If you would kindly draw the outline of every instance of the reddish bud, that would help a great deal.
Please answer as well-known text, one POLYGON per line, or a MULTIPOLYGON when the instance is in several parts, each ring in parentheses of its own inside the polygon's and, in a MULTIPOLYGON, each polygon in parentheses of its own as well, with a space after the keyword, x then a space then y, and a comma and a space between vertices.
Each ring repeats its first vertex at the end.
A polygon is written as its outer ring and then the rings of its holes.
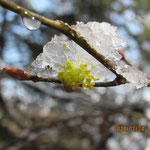
POLYGON ((125 58, 124 53, 124 51, 120 49, 118 51, 119 53, 122 57, 123 60, 125 58))
POLYGON ((18 68, 6 67, 4 67, 3 70, 4 71, 9 75, 13 77, 14 78, 18 79, 19 80, 28 80, 30 76, 30 75, 26 73, 22 70, 18 68))
POLYGON ((76 91, 80 85, 80 84, 71 85, 63 84, 63 87, 65 91, 70 93, 76 91))

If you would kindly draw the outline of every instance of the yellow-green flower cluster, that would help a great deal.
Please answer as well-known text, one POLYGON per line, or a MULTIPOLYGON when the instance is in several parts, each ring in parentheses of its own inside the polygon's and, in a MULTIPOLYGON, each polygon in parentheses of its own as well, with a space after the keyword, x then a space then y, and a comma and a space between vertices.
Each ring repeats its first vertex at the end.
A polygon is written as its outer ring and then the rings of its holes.
MULTIPOLYGON (((78 61, 78 65, 76 66, 74 65, 72 61, 67 61, 69 60, 65 59, 66 63, 66 65, 61 65, 61 68, 64 69, 60 72, 58 72, 58 78, 62 83, 72 86, 79 84, 81 84, 84 89, 88 89, 88 87, 92 89, 93 89, 93 87, 95 83, 91 82, 93 81, 100 80, 95 78, 91 75, 90 74, 90 69, 89 71, 87 64, 88 66, 88 63, 79 65, 79 59, 78 61)), ((91 67, 92 69, 92 66, 91 67)))

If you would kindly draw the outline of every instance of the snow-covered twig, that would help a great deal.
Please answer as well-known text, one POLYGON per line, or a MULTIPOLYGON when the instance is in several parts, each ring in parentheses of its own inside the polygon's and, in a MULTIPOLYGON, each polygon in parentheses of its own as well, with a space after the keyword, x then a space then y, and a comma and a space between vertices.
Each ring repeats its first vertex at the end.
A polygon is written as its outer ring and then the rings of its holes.
MULTIPOLYGON (((149 87, 150 83, 149 79, 147 79, 145 75, 137 69, 134 67, 132 67, 130 63, 126 61, 124 62, 128 65, 125 65, 125 66, 119 63, 114 63, 114 61, 112 61, 104 55, 97 51, 96 49, 91 43, 88 39, 86 39, 84 35, 82 37, 82 34, 79 29, 81 26, 82 29, 82 26, 85 27, 85 25, 80 23, 78 24, 74 27, 67 24, 59 20, 53 21, 55 20, 48 19, 44 17, 32 12, 17 5, 7 0, 0 0, 0 5, 5 8, 10 10, 20 15, 23 19, 23 20, 26 19, 30 18, 37 21, 36 24, 39 28, 40 24, 42 24, 60 31, 62 33, 63 33, 71 39, 80 46, 108 69, 116 75, 116 79, 114 81, 101 83, 96 83, 95 86, 98 87, 105 86, 103 87, 112 86, 116 86, 122 84, 128 83, 129 82, 138 88, 140 88, 148 85, 149 87), (139 80, 140 76, 141 78, 143 75, 143 79, 139 80), (131 74, 132 72, 133 76, 131 77, 130 73, 131 74), (121 67, 116 66, 119 64, 121 67), (134 77, 136 78, 134 81, 134 77), (78 27, 79 26, 80 26, 79 28, 78 27)), ((28 76, 28 80, 39 81, 46 81, 51 82, 60 83, 60 81, 56 79, 46 78, 42 78, 34 75, 30 75, 30 79, 28 76)), ((25 81, 27 79, 26 77, 25 81)), ((20 79, 23 80, 25 79, 20 79)))

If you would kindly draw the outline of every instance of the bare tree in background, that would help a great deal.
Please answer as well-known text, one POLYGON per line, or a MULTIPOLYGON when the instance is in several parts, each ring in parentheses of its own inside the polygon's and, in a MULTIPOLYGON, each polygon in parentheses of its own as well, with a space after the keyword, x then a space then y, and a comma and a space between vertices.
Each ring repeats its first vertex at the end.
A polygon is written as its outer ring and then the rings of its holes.
MULTIPOLYGON (((5 77, 0 80, 1 89, 0 100, 0 147, 2 150, 9 149, 37 149, 41 150, 54 149, 81 149, 92 150, 107 149, 112 150, 131 149, 140 150, 148 148, 149 134, 149 89, 145 88, 138 90, 134 90, 130 85, 124 85, 116 87, 105 88, 103 87, 85 91, 80 88, 75 92, 71 94, 67 93, 62 89, 62 85, 45 83, 21 82, 5 77), (116 132, 115 128, 120 125, 129 126, 145 127, 145 132, 116 132)), ((122 1, 90 1, 86 0, 84 3, 81 1, 60 1, 56 4, 57 12, 47 9, 40 12, 31 2, 23 1, 14 1, 21 6, 40 13, 49 18, 60 19, 70 24, 74 24, 76 20, 82 20, 86 22, 92 20, 101 22, 102 21, 111 22, 119 27, 122 32, 129 40, 129 47, 126 48, 125 52, 132 63, 140 67, 145 73, 149 73, 148 64, 149 66, 149 57, 148 14, 149 10, 148 5, 148 0, 144 3, 131 1, 129 4, 122 1), (132 28, 133 24, 136 31, 132 28)), ((31 60, 37 56, 41 51, 42 47, 56 33, 53 29, 48 29, 42 26, 38 31, 30 32, 23 28, 20 22, 20 18, 9 11, 1 8, 0 35, 1 57, 1 67, 8 66, 24 68, 30 64, 31 60)))

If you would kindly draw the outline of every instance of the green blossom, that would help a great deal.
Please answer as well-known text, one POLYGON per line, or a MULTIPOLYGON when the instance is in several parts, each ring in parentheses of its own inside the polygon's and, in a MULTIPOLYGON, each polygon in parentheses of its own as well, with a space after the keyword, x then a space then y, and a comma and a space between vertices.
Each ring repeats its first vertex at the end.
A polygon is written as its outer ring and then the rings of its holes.
MULTIPOLYGON (((87 67, 88 63, 79 65, 79 59, 78 61, 78 65, 76 66, 74 65, 72 61, 67 61, 69 60, 65 59, 66 65, 61 65, 61 68, 64 69, 60 72, 58 72, 58 78, 61 82, 70 86, 75 86, 73 85, 81 84, 84 89, 88 89, 88 87, 92 89, 93 89, 93 87, 95 83, 91 82, 93 81, 100 80, 95 78, 91 75, 90 76, 90 71, 87 67)), ((92 66, 91 67, 92 69, 92 66)))

